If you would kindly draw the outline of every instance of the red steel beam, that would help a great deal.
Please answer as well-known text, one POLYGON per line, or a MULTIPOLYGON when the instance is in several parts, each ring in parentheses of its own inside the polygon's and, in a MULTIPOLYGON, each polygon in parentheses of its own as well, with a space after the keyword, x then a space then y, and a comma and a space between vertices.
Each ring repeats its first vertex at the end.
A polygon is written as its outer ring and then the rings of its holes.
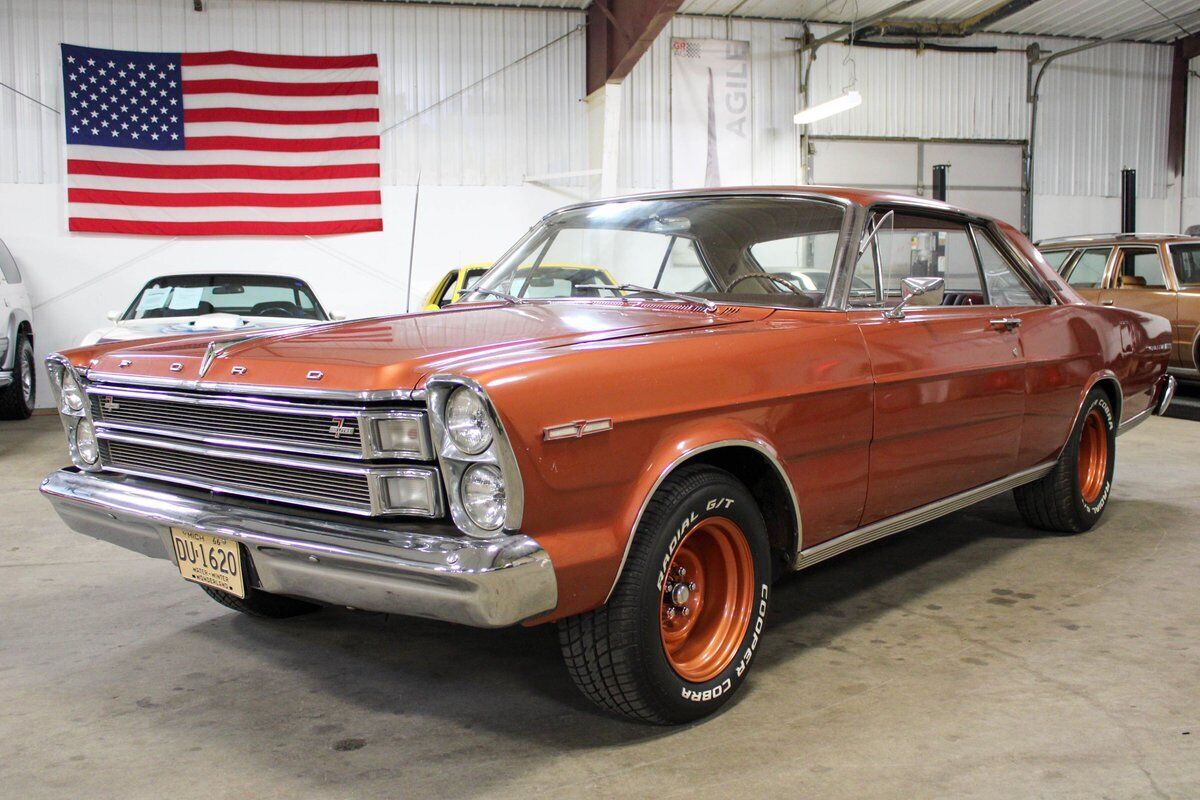
POLYGON ((589 95, 610 81, 620 81, 627 75, 681 6, 683 0, 594 0, 587 9, 586 70, 586 90, 589 95))

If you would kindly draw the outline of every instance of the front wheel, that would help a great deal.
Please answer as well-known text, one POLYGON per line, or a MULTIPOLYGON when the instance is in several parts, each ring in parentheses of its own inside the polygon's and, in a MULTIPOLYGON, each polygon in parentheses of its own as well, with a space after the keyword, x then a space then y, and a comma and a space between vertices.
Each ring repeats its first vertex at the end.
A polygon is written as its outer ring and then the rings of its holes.
POLYGON ((559 622, 560 645, 572 679, 585 695, 603 708, 640 721, 662 724, 680 724, 711 714, 727 702, 744 680, 761 638, 768 604, 771 567, 769 542, 763 517, 747 488, 727 472, 709 467, 683 467, 665 481, 650 502, 634 536, 627 563, 609 602, 599 609, 559 622))
POLYGON ((12 383, 0 390, 0 419, 19 420, 30 418, 33 410, 36 393, 36 372, 34 351, 32 343, 26 335, 22 334, 17 336, 12 383))
POLYGON ((321 609, 318 605, 294 598, 268 593, 248 586, 244 598, 204 585, 199 585, 204 592, 221 605, 249 616, 273 619, 283 619, 310 613, 321 609))
POLYGON ((1112 486, 1116 448, 1116 415, 1110 400, 1103 390, 1093 389, 1086 397, 1074 429, 1054 468, 1043 478, 1015 489, 1014 494, 1019 511, 1027 524, 1041 529, 1066 533, 1080 533, 1091 529, 1099 520, 1107 504, 1112 486))

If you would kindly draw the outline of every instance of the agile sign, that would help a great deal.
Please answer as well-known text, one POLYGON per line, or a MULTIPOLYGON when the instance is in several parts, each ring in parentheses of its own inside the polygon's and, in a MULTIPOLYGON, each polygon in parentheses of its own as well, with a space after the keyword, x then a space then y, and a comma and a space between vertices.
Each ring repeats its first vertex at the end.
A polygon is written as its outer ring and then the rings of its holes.
POLYGON ((752 183, 751 159, 750 82, 750 43, 746 41, 672 38, 671 79, 672 185, 677 188, 688 188, 752 183))

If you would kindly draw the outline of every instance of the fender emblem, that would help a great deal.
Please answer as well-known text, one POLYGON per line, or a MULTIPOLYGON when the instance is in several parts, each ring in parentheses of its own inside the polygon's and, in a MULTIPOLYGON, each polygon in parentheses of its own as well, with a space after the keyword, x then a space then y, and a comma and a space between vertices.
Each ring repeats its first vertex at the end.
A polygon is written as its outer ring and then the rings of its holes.
POLYGON ((312 370, 307 373, 306 378, 308 380, 312 380, 317 381, 321 380, 324 376, 324 372, 317 370, 312 370))
POLYGON ((613 422, 611 418, 584 420, 544 428, 544 440, 549 441, 578 438, 589 434, 605 432, 613 429, 613 422))
POLYGON ((238 365, 231 368, 231 374, 237 376, 246 374, 246 367, 238 365))

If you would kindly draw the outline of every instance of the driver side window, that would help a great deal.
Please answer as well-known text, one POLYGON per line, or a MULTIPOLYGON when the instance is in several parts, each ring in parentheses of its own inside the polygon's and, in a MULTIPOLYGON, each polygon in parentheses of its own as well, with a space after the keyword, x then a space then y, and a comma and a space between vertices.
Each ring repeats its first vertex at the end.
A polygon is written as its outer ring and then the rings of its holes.
POLYGON ((878 262, 881 291, 877 294, 862 290, 875 288, 875 266, 871 248, 859 259, 852 281, 851 298, 851 305, 882 305, 888 308, 897 305, 903 297, 902 280, 908 277, 943 277, 945 281, 943 305, 984 305, 986 297, 978 265, 966 225, 957 221, 897 212, 888 226, 878 230, 873 245, 878 262))

